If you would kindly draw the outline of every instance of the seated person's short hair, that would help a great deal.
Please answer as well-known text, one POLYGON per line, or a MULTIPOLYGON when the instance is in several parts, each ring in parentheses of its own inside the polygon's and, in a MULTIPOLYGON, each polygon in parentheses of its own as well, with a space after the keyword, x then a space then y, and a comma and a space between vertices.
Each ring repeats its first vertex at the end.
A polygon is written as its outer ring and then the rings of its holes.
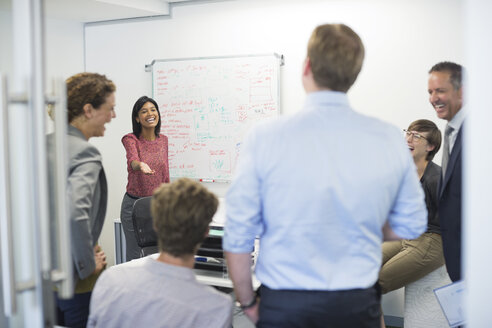
POLYGON ((151 210, 154 226, 158 239, 159 250, 177 257, 194 254, 198 245, 204 240, 210 223, 218 207, 218 200, 216 196, 206 188, 199 183, 186 178, 181 178, 171 183, 164 183, 154 191, 151 202, 151 210))

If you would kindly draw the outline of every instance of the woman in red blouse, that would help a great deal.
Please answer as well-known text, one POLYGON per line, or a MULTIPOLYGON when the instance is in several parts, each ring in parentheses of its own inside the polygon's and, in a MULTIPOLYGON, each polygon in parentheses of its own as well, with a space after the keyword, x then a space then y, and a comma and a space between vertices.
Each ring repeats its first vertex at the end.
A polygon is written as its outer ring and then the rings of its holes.
POLYGON ((137 244, 132 221, 132 211, 134 202, 141 197, 151 196, 153 192, 160 184, 169 182, 168 145, 168 140, 167 136, 160 134, 161 118, 158 106, 154 99, 143 96, 138 99, 134 105, 132 113, 132 120, 133 132, 123 136, 122 141, 126 151, 128 176, 128 181, 125 194, 122 203, 120 216, 126 240, 126 260, 129 261, 140 257, 140 249, 137 244))

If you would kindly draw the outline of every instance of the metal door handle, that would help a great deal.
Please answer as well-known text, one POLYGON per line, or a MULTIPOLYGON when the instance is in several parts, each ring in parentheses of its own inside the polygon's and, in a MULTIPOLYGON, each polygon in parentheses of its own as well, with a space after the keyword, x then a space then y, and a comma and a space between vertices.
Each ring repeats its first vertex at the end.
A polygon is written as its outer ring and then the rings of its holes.
POLYGON ((4 209, 0 209, 0 237, 1 252, 4 307, 5 316, 9 317, 17 312, 16 286, 13 249, 13 240, 12 217, 10 179, 10 167, 9 128, 7 78, 0 74, 0 122, 3 124, 0 136, 0 158, 3 158, 3 162, 0 167, 4 168, 0 170, 0 186, 1 194, 5 194, 5 205, 4 209))
POLYGON ((68 213, 66 191, 68 167, 67 166, 67 149, 66 138, 67 134, 66 91, 65 80, 61 80, 56 83, 58 97, 56 97, 54 102, 55 142, 55 195, 56 217, 57 225, 56 234, 58 249, 56 253, 60 269, 52 272, 52 277, 54 281, 59 283, 58 293, 60 298, 71 298, 74 292, 73 265, 71 253, 71 238, 69 212, 68 213))

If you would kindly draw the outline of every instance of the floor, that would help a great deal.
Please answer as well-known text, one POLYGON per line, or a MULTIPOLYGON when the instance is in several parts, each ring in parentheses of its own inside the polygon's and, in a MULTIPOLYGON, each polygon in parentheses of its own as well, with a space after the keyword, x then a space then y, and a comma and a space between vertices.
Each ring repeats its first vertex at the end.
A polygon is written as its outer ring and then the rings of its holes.
POLYGON ((233 328, 254 328, 255 326, 244 314, 240 308, 236 307, 234 309, 233 324, 233 328))
MULTIPOLYGON (((255 326, 244 314, 240 307, 234 306, 233 313, 233 328, 254 328, 255 326)), ((234 301, 235 299, 234 293, 231 288, 219 287, 214 287, 218 290, 225 293, 230 295, 231 296, 234 301)))

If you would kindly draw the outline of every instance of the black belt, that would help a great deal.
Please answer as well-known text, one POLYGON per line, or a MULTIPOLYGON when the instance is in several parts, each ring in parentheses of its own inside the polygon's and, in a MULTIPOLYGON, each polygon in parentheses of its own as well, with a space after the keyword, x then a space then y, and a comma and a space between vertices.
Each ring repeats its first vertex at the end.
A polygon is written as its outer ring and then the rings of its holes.
POLYGON ((136 200, 140 199, 141 197, 134 196, 128 193, 128 192, 124 193, 130 198, 136 200))

